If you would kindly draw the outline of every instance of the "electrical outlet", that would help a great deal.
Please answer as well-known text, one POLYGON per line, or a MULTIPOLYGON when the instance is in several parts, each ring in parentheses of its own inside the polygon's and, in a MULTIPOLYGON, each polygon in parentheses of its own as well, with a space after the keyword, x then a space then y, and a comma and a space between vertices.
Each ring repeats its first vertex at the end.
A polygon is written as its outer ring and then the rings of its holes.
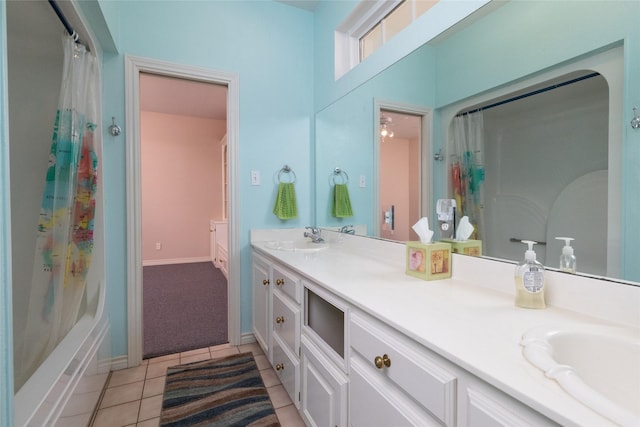
POLYGON ((163 245, 159 242, 156 242, 155 247, 156 250, 161 250, 162 246, 163 245))

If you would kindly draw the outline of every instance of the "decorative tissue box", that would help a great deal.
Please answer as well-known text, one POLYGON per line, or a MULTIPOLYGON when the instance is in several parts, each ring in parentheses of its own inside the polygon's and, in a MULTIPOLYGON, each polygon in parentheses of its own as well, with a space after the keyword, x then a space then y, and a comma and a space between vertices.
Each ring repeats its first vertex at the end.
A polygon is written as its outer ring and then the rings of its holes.
POLYGON ((451 277, 451 244, 444 242, 437 242, 426 244, 416 241, 410 241, 406 243, 406 274, 426 280, 435 280, 449 278, 451 277))
POLYGON ((440 241, 451 244, 452 252, 472 256, 482 256, 482 240, 472 240, 460 241, 449 239, 443 239, 440 241))

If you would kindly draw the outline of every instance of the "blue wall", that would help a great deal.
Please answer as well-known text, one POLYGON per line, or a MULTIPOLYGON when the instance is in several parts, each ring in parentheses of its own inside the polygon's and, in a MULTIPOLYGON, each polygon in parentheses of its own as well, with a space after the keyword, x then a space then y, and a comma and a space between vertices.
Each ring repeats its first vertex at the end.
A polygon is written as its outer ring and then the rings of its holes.
MULTIPOLYGON (((124 54, 132 55, 238 74, 240 93, 239 139, 241 287, 241 332, 251 332, 251 300, 249 231, 254 228, 301 227, 310 224, 311 208, 311 161, 310 154, 313 111, 313 16, 310 12, 269 1, 128 1, 124 2, 104 2, 104 15, 119 53, 105 53, 103 69, 103 108, 105 117, 115 116, 119 123, 124 123, 124 54), (298 219, 282 222, 272 214, 276 186, 273 177, 284 164, 291 165, 297 176, 298 219), (250 170, 259 170, 262 174, 262 186, 250 186, 250 170)), ((111 137, 105 138, 104 159, 105 216, 107 235, 107 274, 109 315, 111 320, 113 356, 127 354, 126 206, 125 159, 124 132, 115 143, 111 137)))

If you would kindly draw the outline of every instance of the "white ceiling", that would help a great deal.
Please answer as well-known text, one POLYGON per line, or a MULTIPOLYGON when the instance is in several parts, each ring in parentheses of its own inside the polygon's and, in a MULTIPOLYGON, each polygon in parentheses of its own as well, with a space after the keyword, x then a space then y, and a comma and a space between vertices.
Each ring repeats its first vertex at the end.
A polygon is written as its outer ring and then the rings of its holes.
POLYGON ((381 110, 381 117, 388 117, 392 119, 392 121, 388 126, 394 133, 394 138, 411 139, 419 138, 420 130, 420 116, 403 113, 381 110))
POLYGON ((178 115, 191 116, 221 120, 226 120, 227 114, 227 87, 222 85, 151 74, 141 72, 140 79, 140 111, 147 111, 178 115))

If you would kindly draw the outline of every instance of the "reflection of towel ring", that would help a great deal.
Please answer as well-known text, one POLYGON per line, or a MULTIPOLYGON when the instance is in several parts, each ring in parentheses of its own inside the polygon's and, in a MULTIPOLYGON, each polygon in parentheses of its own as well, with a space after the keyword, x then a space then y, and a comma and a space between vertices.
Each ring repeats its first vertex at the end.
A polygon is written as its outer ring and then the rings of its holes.
POLYGON ((336 177, 339 177, 343 179, 342 185, 343 184, 347 184, 349 180, 348 174, 343 170, 339 168, 335 168, 332 175, 331 176, 331 182, 334 186, 336 183, 336 177))
POLYGON ((278 181, 281 183, 295 183, 295 182, 297 178, 295 172, 287 165, 286 165, 279 171, 278 176, 278 181), (291 174, 294 178, 290 181, 282 181, 281 175, 284 173, 288 175, 291 174))

